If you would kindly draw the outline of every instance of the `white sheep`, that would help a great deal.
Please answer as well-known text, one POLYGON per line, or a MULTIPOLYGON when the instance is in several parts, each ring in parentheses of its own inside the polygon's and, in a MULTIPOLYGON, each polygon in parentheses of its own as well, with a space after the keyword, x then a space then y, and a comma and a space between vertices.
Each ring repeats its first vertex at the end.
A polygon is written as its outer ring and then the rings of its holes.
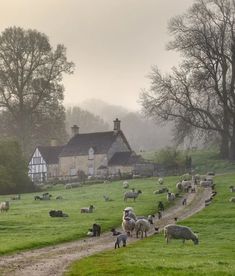
POLYGON ((129 188, 129 184, 127 180, 126 180, 124 181, 123 182, 123 188, 125 189, 129 188))
POLYGON ((92 213, 94 209, 94 207, 95 206, 91 205, 88 207, 84 207, 80 209, 81 213, 92 213))
POLYGON ((139 233, 141 233, 141 237, 142 239, 145 232, 145 237, 147 237, 147 233, 150 229, 151 228, 151 224, 153 224, 153 216, 151 215, 149 215, 147 219, 143 218, 138 219, 135 224, 136 237, 138 238, 139 233))
POLYGON ((159 179, 158 177, 158 182, 161 186, 164 182, 164 179, 160 177, 159 179))
POLYGON ((170 201, 174 201, 175 199, 175 194, 170 192, 168 192, 167 195, 167 200, 170 201))
POLYGON ((199 243, 198 236, 194 233, 192 231, 189 227, 172 224, 171 224, 164 227, 164 235, 166 239, 167 243, 168 243, 170 239, 182 239, 184 244, 185 240, 191 240, 195 243, 193 244, 197 244, 199 243))
POLYGON ((209 180, 201 180, 200 182, 200 186, 205 188, 210 187, 212 187, 213 183, 213 181, 209 180))
POLYGON ((136 222, 136 218, 137 219, 133 209, 131 206, 130 209, 126 208, 124 209, 123 214, 123 220, 126 216, 127 217, 134 219, 136 222))
POLYGON ((10 205, 9 206, 9 201, 3 201, 5 202, 1 202, 0 205, 0 211, 3 212, 5 211, 6 213, 9 209, 10 205))
POLYGON ((135 200, 139 195, 140 194, 143 192, 140 190, 136 191, 138 192, 133 191, 129 191, 124 194, 124 201, 127 201, 128 198, 133 198, 134 202, 135 200))
POLYGON ((122 226, 123 230, 126 232, 128 236, 132 236, 132 233, 135 228, 135 220, 127 216, 128 217, 123 217, 122 226))

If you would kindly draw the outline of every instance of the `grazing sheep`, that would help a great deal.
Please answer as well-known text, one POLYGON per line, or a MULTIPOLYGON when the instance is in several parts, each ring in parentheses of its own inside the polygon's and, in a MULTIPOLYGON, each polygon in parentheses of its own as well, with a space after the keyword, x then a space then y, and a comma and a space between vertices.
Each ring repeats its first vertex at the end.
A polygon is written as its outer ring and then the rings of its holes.
POLYGON ((170 239, 182 239, 184 244, 185 240, 191 240, 195 243, 193 244, 197 244, 199 243, 198 236, 194 233, 192 231, 189 227, 177 225, 171 224, 164 227, 164 235, 166 239, 167 243, 168 243, 170 239))
POLYGON ((229 199, 230 202, 235 203, 235 197, 233 197, 229 199))
POLYGON ((164 182, 164 179, 162 178, 158 178, 158 182, 161 186, 164 182))
POLYGON ((175 194, 170 192, 168 192, 167 195, 167 200, 170 201, 174 201, 175 199, 175 194))
POLYGON ((100 236, 101 232, 101 226, 98 224, 94 223, 92 227, 93 236, 100 236))
POLYGON ((153 192, 155 194, 161 194, 169 191, 168 188, 164 187, 162 187, 162 188, 153 192))
POLYGON ((128 181, 124 180, 126 181, 123 181, 123 188, 125 189, 129 188, 129 184, 128 181))
POLYGON ((230 192, 235 192, 235 187, 234 186, 230 186, 230 188, 229 186, 230 192))
POLYGON ((65 189, 72 189, 72 185, 70 184, 66 184, 65 187, 65 189))
POLYGON ((126 247, 127 238, 128 238, 126 234, 120 234, 119 236, 118 234, 115 244, 115 250, 117 247, 120 248, 120 244, 122 243, 124 248, 125 247, 126 247))
POLYGON ((205 188, 210 187, 212 187, 213 183, 213 181, 209 180, 203 180, 201 181, 200 182, 200 186, 205 188))
POLYGON ((13 196, 12 195, 11 200, 20 200, 21 199, 21 195, 19 194, 15 196, 13 196))
POLYGON ((81 213, 92 213, 94 209, 94 207, 95 206, 91 205, 88 207, 84 207, 80 209, 81 213))
POLYGON ((108 201, 113 201, 109 196, 103 195, 103 197, 106 203, 108 201))
POLYGON ((112 228, 111 231, 113 234, 113 236, 117 236, 121 234, 122 234, 122 233, 118 231, 114 228, 112 228))
POLYGON ((63 213, 61 210, 51 210, 49 213, 50 216, 53 217, 68 217, 68 214, 63 213))
POLYGON ((56 197, 56 200, 62 200, 63 198, 63 197, 59 195, 59 196, 56 197))
POLYGON ((148 219, 141 218, 143 219, 138 219, 135 224, 136 235, 137 239, 140 232, 141 233, 141 237, 142 239, 145 232, 145 237, 147 237, 147 233, 150 229, 152 223, 153 225, 153 217, 154 216, 150 215, 149 214, 148 219))
POLYGON ((9 206, 9 201, 3 201, 5 202, 1 202, 0 205, 0 211, 3 212, 7 212, 9 210, 10 204, 9 206))
POLYGON ((122 226, 123 230, 127 233, 128 236, 131 236, 133 231, 135 228, 135 220, 129 217, 123 217, 122 226))
POLYGON ((139 190, 136 192, 130 191, 125 193, 124 196, 124 201, 127 201, 128 198, 133 198, 134 202, 135 200, 139 195, 140 194, 142 193, 141 190, 139 190))

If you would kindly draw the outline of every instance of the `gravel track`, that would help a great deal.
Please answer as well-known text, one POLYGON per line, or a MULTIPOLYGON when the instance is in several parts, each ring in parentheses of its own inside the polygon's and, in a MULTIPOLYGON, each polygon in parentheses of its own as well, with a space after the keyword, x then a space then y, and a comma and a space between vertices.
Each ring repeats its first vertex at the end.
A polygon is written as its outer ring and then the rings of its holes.
MULTIPOLYGON (((100 237, 87 238, 82 240, 65 243, 54 246, 45 247, 40 249, 36 249, 15 254, 1 257, 0 262, 0 275, 7 276, 61 276, 65 272, 67 268, 73 261, 81 259, 84 257, 109 249, 113 249, 116 238, 111 235, 111 231, 107 233, 103 233, 100 237)), ((187 205, 182 205, 181 200, 176 201, 175 205, 166 210, 163 214, 163 219, 155 221, 155 225, 161 229, 167 224, 174 223, 174 218, 177 217, 179 221, 189 217, 203 209, 205 206, 205 199, 209 198, 211 193, 211 189, 207 188, 194 193, 187 194, 187 205)), ((129 238, 128 243, 139 241, 135 238, 129 238)), ((148 235, 153 235, 155 231, 153 229, 148 235)))

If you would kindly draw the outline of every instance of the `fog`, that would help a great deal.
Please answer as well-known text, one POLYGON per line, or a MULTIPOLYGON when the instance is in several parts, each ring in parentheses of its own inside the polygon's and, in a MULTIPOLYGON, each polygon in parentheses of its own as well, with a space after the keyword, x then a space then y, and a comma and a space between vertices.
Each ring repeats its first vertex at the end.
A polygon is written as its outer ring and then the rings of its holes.
POLYGON ((6 0, 0 0, 1 8, 0 27, 1 31, 10 26, 19 26, 25 28, 37 29, 48 36, 53 47, 60 42, 66 46, 68 59, 73 61, 76 65, 75 74, 64 77, 65 95, 65 105, 77 105, 86 100, 92 98, 100 99, 111 104, 121 105, 131 110, 139 109, 138 99, 141 89, 148 87, 149 82, 146 77, 150 71, 151 65, 157 64, 162 71, 167 71, 179 62, 179 56, 175 53, 166 51, 165 46, 170 39, 167 29, 167 23, 171 17, 183 13, 192 4, 193 0, 97 0, 6 0))

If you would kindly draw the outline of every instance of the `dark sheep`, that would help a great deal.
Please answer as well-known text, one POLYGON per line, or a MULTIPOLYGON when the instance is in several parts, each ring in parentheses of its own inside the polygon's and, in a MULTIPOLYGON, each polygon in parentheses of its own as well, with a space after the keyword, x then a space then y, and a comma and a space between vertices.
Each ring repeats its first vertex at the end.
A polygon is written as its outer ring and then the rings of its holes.
POLYGON ((113 236, 117 236, 121 234, 122 234, 122 233, 118 231, 114 228, 112 228, 111 231, 113 234, 113 236))
POLYGON ((92 227, 93 236, 100 236, 101 232, 101 226, 98 224, 94 223, 92 227))
POLYGON ((117 247, 120 248, 120 245, 122 241, 123 247, 126 247, 127 238, 128 238, 126 234, 120 234, 119 236, 118 234, 115 244, 115 250, 117 247))

